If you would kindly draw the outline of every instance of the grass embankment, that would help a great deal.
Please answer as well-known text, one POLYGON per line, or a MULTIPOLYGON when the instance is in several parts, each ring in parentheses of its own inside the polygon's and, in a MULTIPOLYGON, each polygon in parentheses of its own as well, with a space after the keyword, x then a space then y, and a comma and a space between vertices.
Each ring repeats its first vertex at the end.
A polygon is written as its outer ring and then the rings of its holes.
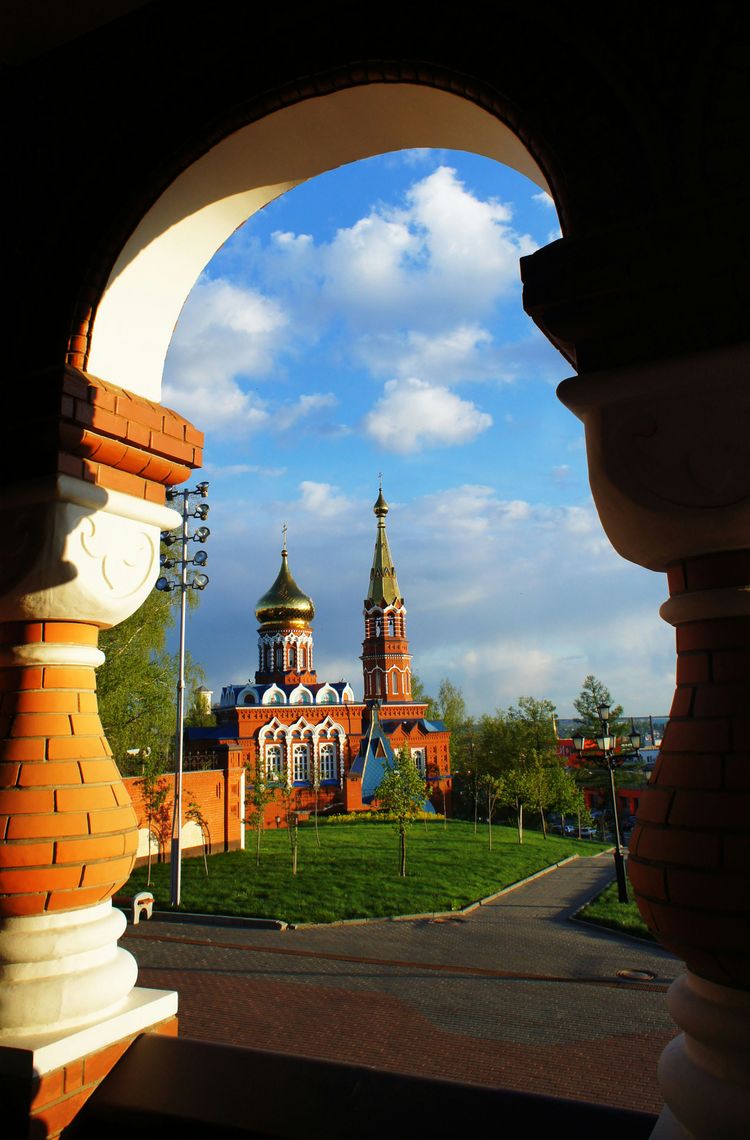
MULTIPOLYGON (((208 879, 201 858, 184 859, 182 873, 182 911, 273 918, 298 923, 457 910, 575 853, 593 855, 603 847, 595 842, 556 837, 545 840, 538 832, 525 832, 523 845, 519 845, 515 828, 493 826, 493 850, 488 850, 486 825, 474 835, 473 824, 459 821, 415 823, 408 833, 407 878, 399 878, 399 846, 395 825, 387 822, 331 823, 320 826, 320 848, 312 825, 300 826, 298 875, 292 877, 289 838, 286 830, 264 832, 260 867, 255 866, 254 832, 247 832, 248 850, 210 856, 208 879)), ((151 886, 160 909, 168 908, 170 865, 153 866, 151 886)), ((128 894, 145 888, 146 867, 135 870, 124 890, 128 894)))
POLYGON ((620 903, 618 899, 617 885, 615 881, 580 911, 578 917, 618 932, 656 941, 643 920, 634 902, 620 903))

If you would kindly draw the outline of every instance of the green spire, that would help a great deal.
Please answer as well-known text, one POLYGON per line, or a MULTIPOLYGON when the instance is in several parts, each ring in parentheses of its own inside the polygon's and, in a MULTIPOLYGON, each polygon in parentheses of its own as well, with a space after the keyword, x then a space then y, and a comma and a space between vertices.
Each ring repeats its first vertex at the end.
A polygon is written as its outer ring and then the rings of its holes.
POLYGON ((383 494, 381 485, 378 497, 373 509, 378 521, 378 526, 366 605, 394 604, 401 600, 401 596, 386 532, 385 519, 389 509, 383 494))

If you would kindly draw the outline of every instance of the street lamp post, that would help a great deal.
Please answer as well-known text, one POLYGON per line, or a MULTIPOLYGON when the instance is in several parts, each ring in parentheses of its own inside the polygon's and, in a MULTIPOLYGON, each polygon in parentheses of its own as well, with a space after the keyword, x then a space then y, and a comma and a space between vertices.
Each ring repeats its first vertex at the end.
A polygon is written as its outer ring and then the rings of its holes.
POLYGON ((599 767, 608 769, 609 775, 615 835, 614 859, 619 901, 625 903, 629 902, 617 807, 615 777, 615 768, 620 767, 625 760, 638 755, 640 746, 640 734, 634 732, 627 738, 620 738, 621 746, 617 752, 618 737, 610 735, 609 724, 610 706, 602 703, 597 709, 601 732, 595 739, 597 754, 585 753, 586 737, 582 735, 573 738, 573 747, 580 759, 586 762, 590 761, 599 767))
POLYGON ((171 863, 170 906, 176 907, 180 905, 181 889, 181 851, 184 711, 186 598, 188 589, 204 590, 210 579, 201 571, 209 559, 206 550, 198 550, 192 558, 188 558, 188 542, 204 544, 210 535, 209 527, 199 526, 190 534, 188 520, 194 517, 203 523, 210 512, 208 503, 200 503, 191 511, 190 497, 207 498, 209 482, 201 482, 192 490, 177 490, 172 488, 167 491, 167 500, 174 502, 181 499, 182 526, 179 533, 163 532, 160 539, 167 547, 180 542, 179 557, 163 554, 160 559, 162 568, 168 570, 175 569, 179 573, 177 578, 159 577, 155 587, 162 591, 180 590, 179 656, 176 710, 176 736, 173 817, 171 848, 171 863), (189 578, 188 569, 191 565, 202 569, 194 569, 189 578))

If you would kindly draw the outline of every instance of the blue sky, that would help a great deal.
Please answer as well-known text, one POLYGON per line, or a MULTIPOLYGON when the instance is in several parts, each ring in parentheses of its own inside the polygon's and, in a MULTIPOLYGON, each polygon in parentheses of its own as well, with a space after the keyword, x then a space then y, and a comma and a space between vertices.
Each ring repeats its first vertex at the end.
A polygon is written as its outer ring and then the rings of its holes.
POLYGON ((406 151, 352 164, 304 184, 266 207, 237 231, 208 265, 183 308, 168 355, 163 399, 207 432, 203 473, 211 482, 210 584, 189 624, 189 648, 206 670, 209 688, 244 680, 256 669, 255 603, 277 573, 282 523, 289 526, 290 563, 297 580, 316 602, 316 664, 320 679, 348 678, 361 694, 361 616, 375 532, 372 508, 382 471, 391 543, 407 608, 413 667, 432 691, 446 675, 462 688, 471 713, 489 712, 526 694, 553 699, 564 717, 586 674, 593 671, 632 714, 667 712, 673 684, 673 634, 656 613, 667 592, 662 577, 626 563, 612 551, 595 514, 588 486, 582 426, 556 399, 555 387, 571 370, 522 312, 518 258, 560 236, 551 200, 523 176, 492 161, 459 152, 406 151))

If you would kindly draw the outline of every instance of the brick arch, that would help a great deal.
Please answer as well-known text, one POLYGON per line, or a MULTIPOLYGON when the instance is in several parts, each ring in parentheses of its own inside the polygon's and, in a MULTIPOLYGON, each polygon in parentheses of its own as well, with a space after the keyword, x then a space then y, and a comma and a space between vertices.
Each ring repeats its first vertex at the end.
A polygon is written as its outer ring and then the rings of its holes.
POLYGON ((343 164, 390 151, 419 146, 470 150, 516 168, 546 190, 550 183, 528 142, 506 123, 501 102, 480 85, 459 77, 405 67, 397 82, 352 71, 331 75, 327 83, 301 84, 263 102, 249 122, 229 132, 180 171, 126 234, 119 233, 120 248, 110 247, 91 274, 68 344, 68 361, 151 399, 158 399, 164 358, 182 305, 203 268, 236 228, 265 204, 300 183, 343 164))

